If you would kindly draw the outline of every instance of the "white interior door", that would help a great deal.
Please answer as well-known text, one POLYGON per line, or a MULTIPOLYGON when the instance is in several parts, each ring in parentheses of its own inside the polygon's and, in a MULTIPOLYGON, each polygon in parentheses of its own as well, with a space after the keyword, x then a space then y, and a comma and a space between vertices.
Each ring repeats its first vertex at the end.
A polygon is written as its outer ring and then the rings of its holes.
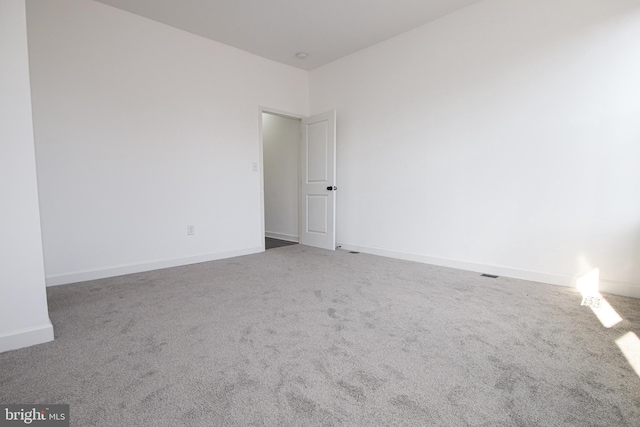
POLYGON ((300 174, 301 181, 300 190, 300 244, 334 250, 336 245, 335 234, 335 216, 336 184, 335 175, 336 153, 336 112, 335 110, 302 119, 301 157, 300 174))

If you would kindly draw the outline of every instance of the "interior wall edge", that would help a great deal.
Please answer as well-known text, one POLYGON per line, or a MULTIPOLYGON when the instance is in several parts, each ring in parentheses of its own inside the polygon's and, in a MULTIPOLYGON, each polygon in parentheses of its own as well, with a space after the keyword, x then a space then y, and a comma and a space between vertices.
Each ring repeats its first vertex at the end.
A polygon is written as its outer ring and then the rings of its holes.
POLYGON ((44 343, 49 342, 54 340, 54 333, 52 324, 50 320, 42 324, 32 327, 8 331, 0 335, 0 353, 44 343))

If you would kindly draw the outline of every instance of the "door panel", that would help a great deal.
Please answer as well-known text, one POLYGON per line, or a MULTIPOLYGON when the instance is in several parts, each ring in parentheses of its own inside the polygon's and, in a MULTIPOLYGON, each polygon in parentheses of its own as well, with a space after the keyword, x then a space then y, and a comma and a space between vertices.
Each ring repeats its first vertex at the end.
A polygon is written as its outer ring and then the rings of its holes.
POLYGON ((300 170, 301 181, 300 190, 300 243, 305 245, 335 250, 335 190, 336 182, 335 178, 336 144, 336 118, 335 110, 303 119, 301 124, 302 128, 300 170))
POLYGON ((309 124, 307 128, 307 132, 308 140, 307 145, 308 149, 307 166, 307 182, 312 183, 320 183, 327 182, 327 175, 328 137, 327 139, 329 122, 326 119, 315 123, 309 124))
POLYGON ((328 232, 327 227, 328 205, 328 197, 325 195, 308 195, 307 200, 308 221, 307 222, 307 233, 314 233, 325 234, 328 232))

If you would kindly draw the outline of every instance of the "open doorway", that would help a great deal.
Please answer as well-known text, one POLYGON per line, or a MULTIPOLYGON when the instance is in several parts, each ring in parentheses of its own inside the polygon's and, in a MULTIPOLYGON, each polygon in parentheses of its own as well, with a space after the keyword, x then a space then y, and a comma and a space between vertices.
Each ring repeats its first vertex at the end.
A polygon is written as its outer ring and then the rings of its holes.
POLYGON ((299 243, 299 168, 300 118, 269 112, 262 110, 262 135, 264 194, 265 250, 299 243))

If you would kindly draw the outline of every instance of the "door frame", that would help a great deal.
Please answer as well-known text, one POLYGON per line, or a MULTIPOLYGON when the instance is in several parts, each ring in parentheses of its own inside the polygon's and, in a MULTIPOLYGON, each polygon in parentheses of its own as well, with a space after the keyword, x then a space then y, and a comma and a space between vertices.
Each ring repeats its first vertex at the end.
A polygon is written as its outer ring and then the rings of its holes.
MULTIPOLYGON (((260 187, 260 204, 261 226, 261 244, 262 252, 265 252, 265 197, 264 174, 264 152, 263 129, 263 113, 266 113, 290 119, 301 120, 308 116, 275 109, 269 107, 259 106, 259 110, 258 114, 259 118, 259 164, 260 187)), ((298 190, 297 192, 299 198, 300 178, 299 160, 298 162, 298 172, 297 183, 298 190)), ((298 236, 300 236, 300 221, 298 221, 298 236)), ((301 134, 299 137, 298 146, 300 145, 301 134)))

